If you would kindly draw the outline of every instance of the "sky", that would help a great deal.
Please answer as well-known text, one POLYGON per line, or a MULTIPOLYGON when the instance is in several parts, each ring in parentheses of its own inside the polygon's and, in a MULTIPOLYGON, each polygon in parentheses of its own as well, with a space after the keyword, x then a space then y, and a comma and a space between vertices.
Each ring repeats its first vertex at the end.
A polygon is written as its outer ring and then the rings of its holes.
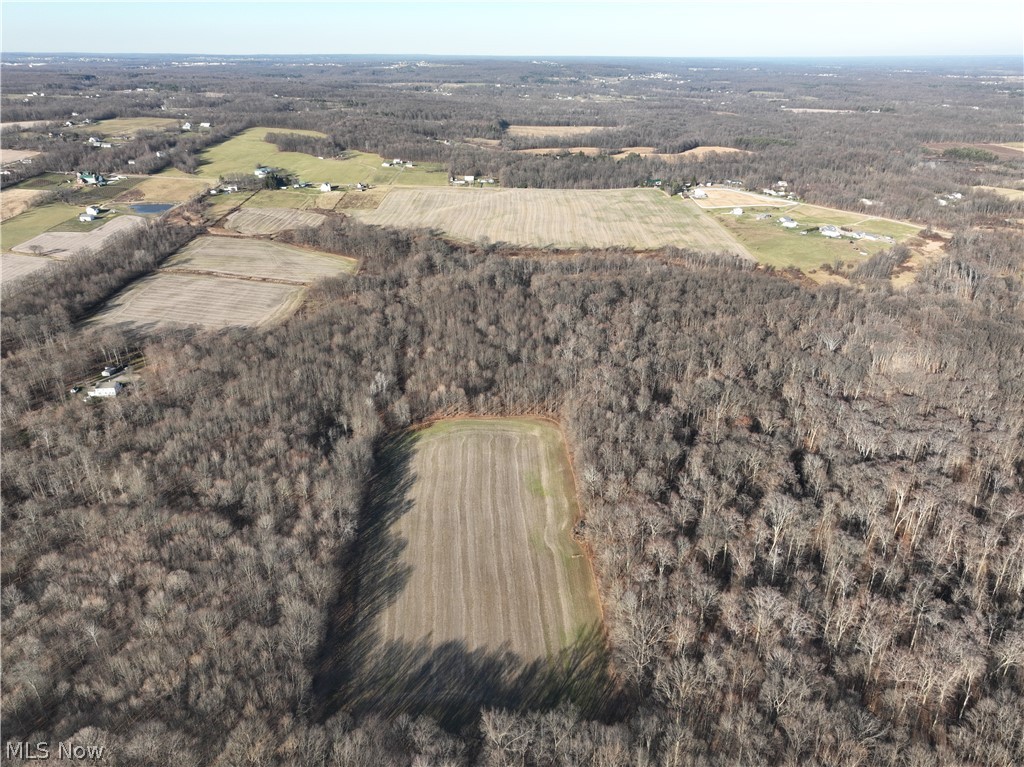
POLYGON ((252 0, 151 2, 147 0, 52 2, 48 0, 0 0, 0 44, 3 52, 165 53, 218 54, 341 54, 567 56, 744 57, 976 55, 1024 55, 1024 1, 1008 0, 664 0, 660 2, 586 1, 582 2, 347 2, 336 0, 289 2, 252 0))

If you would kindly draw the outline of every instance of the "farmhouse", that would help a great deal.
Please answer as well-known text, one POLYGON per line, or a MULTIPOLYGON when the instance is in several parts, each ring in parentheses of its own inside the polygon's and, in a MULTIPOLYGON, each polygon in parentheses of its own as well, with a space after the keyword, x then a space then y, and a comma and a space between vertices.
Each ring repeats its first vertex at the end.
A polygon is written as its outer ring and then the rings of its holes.
POLYGON ((799 224, 794 220, 787 217, 781 217, 779 221, 783 227, 788 228, 796 228, 799 224))
POLYGON ((254 169, 254 174, 256 178, 265 178, 273 172, 272 168, 265 166, 261 166, 254 169))
POLYGON ((319 185, 319 192, 329 192, 333 189, 330 183, 325 182, 319 185))
POLYGON ((842 237, 842 233, 835 225, 824 225, 819 228, 819 232, 826 237, 836 239, 842 237))
POLYGON ((86 214, 94 217, 100 215, 100 209, 96 206, 88 206, 85 211, 86 214))
POLYGON ((82 171, 77 174, 78 180, 84 184, 101 186, 106 184, 106 179, 101 174, 82 171))
POLYGON ((731 214, 737 216, 742 216, 743 214, 743 209, 739 207, 732 209, 731 214))

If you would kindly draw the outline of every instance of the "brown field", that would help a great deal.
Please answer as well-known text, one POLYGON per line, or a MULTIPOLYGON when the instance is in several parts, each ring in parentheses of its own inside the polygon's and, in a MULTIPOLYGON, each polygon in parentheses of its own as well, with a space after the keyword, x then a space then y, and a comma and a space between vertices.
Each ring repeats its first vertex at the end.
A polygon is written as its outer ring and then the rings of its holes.
POLYGON ((214 329, 239 325, 262 325, 287 315, 299 305, 304 289, 296 286, 201 275, 179 274, 161 270, 134 283, 110 300, 101 311, 89 320, 89 324, 108 325, 126 324, 141 329, 171 326, 196 325, 214 329))
POLYGON ((692 199, 700 208, 709 209, 723 207, 762 207, 766 206, 779 207, 785 207, 795 205, 792 201, 781 199, 735 189, 710 187, 702 190, 708 194, 707 199, 692 199))
POLYGON ((5 253, 0 256, 0 281, 5 285, 14 280, 56 263, 49 258, 15 254, 11 253, 5 253))
POLYGON ((47 195, 47 191, 24 189, 9 189, 0 192, 0 221, 5 221, 18 215, 31 207, 36 200, 47 195))
POLYGON ((133 202, 144 201, 172 203, 184 202, 196 195, 206 191, 211 186, 210 182, 201 179, 185 178, 161 175, 147 178, 118 197, 117 201, 129 201, 133 202))
POLYGON ((508 128, 506 132, 512 136, 536 138, 565 137, 571 137, 583 135, 603 129, 607 126, 548 126, 514 125, 508 128))
POLYGON ((0 123, 0 130, 15 128, 19 129, 24 128, 30 128, 49 124, 56 121, 50 120, 29 120, 27 121, 16 121, 0 123))
POLYGON ((276 234, 286 230, 295 229, 302 226, 317 226, 324 221, 325 217, 321 214, 288 208, 244 208, 229 215, 225 225, 228 229, 244 234, 251 235, 276 234))
POLYGON ((942 152, 948 149, 961 148, 974 148, 984 150, 991 153, 1001 160, 1019 160, 1024 159, 1024 148, 1020 148, 1010 145, 991 143, 936 142, 924 144, 926 147, 937 152, 942 152))
POLYGON ((655 147, 648 147, 628 147, 612 156, 617 159, 622 159, 632 154, 637 154, 642 157, 658 159, 670 162, 676 162, 686 160, 701 159, 709 154, 720 153, 726 154, 731 153, 750 154, 749 151, 727 147, 711 146, 702 146, 680 153, 657 153, 655 147))
POLYGON ((515 150, 522 153, 537 155, 560 155, 568 153, 577 154, 581 153, 589 157, 599 156, 604 151, 601 147, 583 146, 576 146, 578 147, 556 148, 539 148, 515 150))
POLYGON ((974 189, 1000 195, 1012 200, 1024 200, 1024 190, 1014 189, 1001 187, 981 186, 975 186, 974 189))
POLYGON ((270 241, 218 236, 199 236, 165 262, 165 268, 180 271, 186 270, 232 277, 245 277, 296 284, 308 283, 318 278, 354 271, 356 264, 354 259, 294 247, 270 241))
POLYGON ((627 247, 637 249, 655 249, 670 245, 749 255, 743 247, 715 221, 695 207, 654 189, 585 190, 479 189, 443 188, 439 189, 393 189, 375 211, 354 211, 352 215, 366 223, 384 226, 439 229, 456 239, 473 242, 480 239, 536 247, 582 248, 587 247, 627 247))
POLYGON ((44 255, 56 258, 69 258, 87 249, 96 250, 107 240, 144 223, 144 219, 136 216, 119 216, 90 231, 69 232, 49 231, 34 237, 12 248, 16 252, 44 255))
POLYGON ((378 207, 388 194, 389 190, 385 188, 383 189, 373 189, 366 191, 352 191, 344 192, 333 209, 337 211, 348 210, 373 210, 378 207))
POLYGON ((560 432, 552 424, 532 418, 456 419, 440 422, 407 438, 390 462, 387 480, 375 488, 364 552, 358 609, 365 634, 360 645, 358 696, 373 702, 373 707, 406 709, 421 704, 457 706, 468 698, 501 696, 503 683, 530 664, 550 663, 600 636, 601 612, 589 560, 570 535, 578 510, 571 465, 560 432))
POLYGON ((0 152, 0 165, 7 165, 15 163, 25 159, 29 159, 41 154, 37 151, 12 149, 2 149, 0 152))
POLYGON ((318 210, 330 211, 335 209, 348 192, 343 190, 320 193, 318 196, 312 198, 312 202, 311 207, 318 210))

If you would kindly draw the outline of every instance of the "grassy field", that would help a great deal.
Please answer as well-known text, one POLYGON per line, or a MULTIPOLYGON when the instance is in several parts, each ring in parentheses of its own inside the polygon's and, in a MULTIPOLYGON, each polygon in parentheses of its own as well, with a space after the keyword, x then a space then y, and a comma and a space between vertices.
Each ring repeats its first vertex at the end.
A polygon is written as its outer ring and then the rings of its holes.
POLYGON ((270 241, 218 236, 199 236, 166 262, 166 269, 186 269, 237 277, 247 277, 303 283, 322 277, 327 277, 354 271, 357 263, 354 259, 302 249, 270 241))
POLYGON ((49 258, 9 253, 5 253, 0 256, 0 283, 7 284, 14 280, 56 263, 49 258))
POLYGON ((877 252, 891 247, 890 242, 826 238, 814 230, 805 235, 800 232, 826 224, 852 227, 857 230, 877 234, 889 234, 902 240, 917 232, 919 227, 876 219, 865 219, 860 215, 804 205, 785 211, 774 211, 772 219, 757 220, 752 212, 745 209, 744 216, 735 216, 723 209, 713 213, 727 230, 736 236, 760 262, 780 268, 794 267, 806 271, 819 268, 824 264, 835 264, 838 260, 848 264, 859 264, 877 252), (788 215, 800 224, 796 229, 784 229, 779 223, 780 215, 788 215))
POLYGON ((1012 200, 1024 200, 1024 190, 1013 189, 1009 188, 985 186, 976 186, 974 189, 988 192, 1002 196, 1012 200))
POLYGON ((254 235, 275 234, 283 231, 305 226, 316 226, 324 222, 325 217, 321 214, 287 208, 252 208, 246 207, 229 215, 225 224, 226 228, 243 234, 254 235))
POLYGON ((100 325, 126 325, 143 330, 170 326, 197 325, 213 329, 242 325, 262 325, 284 317, 299 306, 304 289, 296 286, 204 275, 182 274, 161 270, 134 283, 110 300, 88 323, 100 325))
POLYGON ((211 179, 234 174, 251 174, 257 165, 265 165, 285 170, 310 183, 328 182, 335 185, 362 183, 381 185, 436 186, 447 185, 448 177, 443 165, 429 163, 409 168, 385 168, 380 166, 384 160, 378 155, 359 152, 347 152, 344 159, 322 159, 302 153, 279 151, 276 146, 263 140, 267 132, 318 134, 314 132, 287 129, 253 128, 199 154, 198 176, 211 179))
POLYGON ((605 126, 546 126, 524 125, 512 125, 505 132, 511 136, 538 138, 563 137, 574 137, 588 134, 595 131, 602 130, 605 126))
POLYGON ((480 238, 529 246, 571 248, 596 247, 626 247, 638 249, 654 249, 670 245, 745 254, 744 248, 713 219, 694 206, 653 189, 590 190, 472 189, 445 188, 434 190, 399 189, 391 191, 376 210, 354 210, 352 215, 367 223, 395 227, 437 228, 456 239, 474 241, 480 238))
MULTIPOLYGON (((297 210, 305 210, 315 207, 316 202, 324 195, 332 195, 336 193, 321 193, 315 190, 307 189, 288 189, 284 190, 262 190, 255 193, 245 203, 245 208, 274 208, 278 209, 289 208, 297 210)), ((230 199, 229 195, 222 195, 220 199, 230 199)))
POLYGON ((64 222, 75 219, 84 210, 79 207, 61 203, 52 203, 28 210, 13 218, 5 221, 0 229, 0 249, 8 251, 64 222))
POLYGON ((408 706, 414 698, 455 707, 451 699, 501 693, 504 677, 532 663, 554 660, 586 638, 600 636, 601 612, 589 561, 569 534, 578 512, 571 466, 560 432, 548 422, 530 419, 452 419, 414 433, 406 443, 406 457, 391 464, 388 479, 375 488, 367 553, 362 564, 359 612, 368 625, 362 663, 363 693, 375 700, 377 710, 408 706))
MULTIPOLYGON (((36 253, 56 258, 64 258, 71 257, 87 249, 95 250, 101 247, 106 240, 143 223, 143 218, 125 215, 110 219, 82 224, 75 219, 58 223, 58 227, 64 229, 72 229, 72 231, 59 231, 52 229, 29 239, 15 246, 14 250, 25 253, 36 253)), ((77 216, 78 209, 74 209, 77 216)))
POLYGON ((189 178, 178 178, 162 175, 144 179, 133 187, 120 194, 115 200, 123 202, 155 202, 178 203, 186 201, 195 195, 205 191, 212 185, 208 180, 189 178))
POLYGON ((147 117, 138 117, 136 118, 120 118, 101 121, 89 126, 83 126, 83 130, 88 130, 92 135, 107 136, 133 135, 140 131, 179 130, 179 120, 171 118, 147 117))

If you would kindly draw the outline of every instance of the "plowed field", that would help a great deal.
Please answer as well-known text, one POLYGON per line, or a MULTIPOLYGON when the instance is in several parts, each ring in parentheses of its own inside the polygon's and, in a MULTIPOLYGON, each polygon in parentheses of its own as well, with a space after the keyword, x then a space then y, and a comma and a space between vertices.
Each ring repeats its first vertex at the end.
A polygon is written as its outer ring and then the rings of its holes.
POLYGON ((528 660, 551 657, 600 620, 597 598, 589 563, 569 534, 578 510, 570 466, 559 432, 546 422, 522 419, 468 419, 442 422, 417 434, 410 470, 409 510, 395 520, 390 531, 408 543, 402 554, 411 571, 409 581, 380 615, 381 639, 386 642, 463 642, 468 650, 505 648, 528 660))
POLYGON ((283 231, 305 226, 316 226, 322 223, 325 217, 321 214, 287 208, 244 208, 230 215, 225 223, 227 228, 243 234, 253 235, 276 234, 283 231))
POLYGON ((102 325, 115 325, 123 323, 142 329, 179 325, 199 325, 209 328, 221 328, 234 325, 260 325, 285 315, 298 305, 303 289, 295 286, 200 275, 177 274, 161 270, 136 282, 113 298, 90 322, 102 325))

